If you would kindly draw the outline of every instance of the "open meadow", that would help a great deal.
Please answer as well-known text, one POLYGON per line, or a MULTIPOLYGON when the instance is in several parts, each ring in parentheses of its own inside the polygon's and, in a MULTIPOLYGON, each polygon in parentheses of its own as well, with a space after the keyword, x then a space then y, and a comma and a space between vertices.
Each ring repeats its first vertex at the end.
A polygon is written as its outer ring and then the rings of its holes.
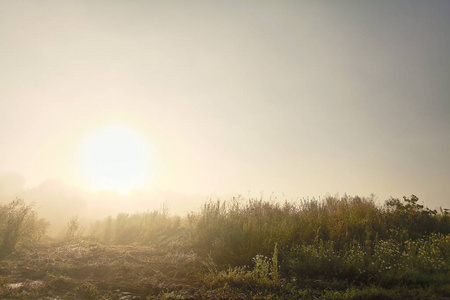
POLYGON ((131 1, 85 0, 0 0, 0 299, 50 300, 243 299, 350 299, 357 300, 450 299, 450 0, 365 0, 193 1, 135 0, 131 1))
POLYGON ((82 226, 76 217, 69 219, 64 237, 57 239, 47 237, 45 230, 48 225, 45 220, 39 219, 32 206, 19 199, 0 206, 0 299, 450 299, 450 215, 447 209, 431 210, 420 204, 418 198, 413 195, 400 200, 391 198, 382 205, 377 205, 372 198, 350 197, 328 197, 320 201, 312 199, 299 202, 279 204, 272 201, 235 199, 228 201, 212 201, 205 203, 201 210, 183 217, 170 215, 167 210, 129 214, 120 214, 93 223, 88 227, 82 226))

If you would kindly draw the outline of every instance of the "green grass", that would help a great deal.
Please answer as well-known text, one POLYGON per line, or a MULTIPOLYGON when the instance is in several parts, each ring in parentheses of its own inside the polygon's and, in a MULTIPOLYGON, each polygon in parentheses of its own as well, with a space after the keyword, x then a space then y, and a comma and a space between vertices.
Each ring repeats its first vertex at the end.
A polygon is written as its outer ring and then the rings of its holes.
MULTIPOLYGON (((400 199, 389 199, 382 205, 377 205, 373 197, 328 197, 321 201, 312 199, 294 203, 235 198, 229 201, 211 201, 204 204, 200 210, 184 217, 172 216, 166 210, 131 214, 121 214, 95 222, 88 230, 82 231, 76 218, 69 220, 65 243, 75 243, 87 238, 106 247, 124 247, 124 257, 101 257, 95 264, 97 252, 87 257, 91 260, 84 268, 100 276, 105 273, 97 271, 106 268, 121 270, 121 263, 133 263, 133 258, 145 262, 147 255, 138 247, 149 247, 156 262, 160 254, 167 263, 154 265, 161 269, 142 269, 143 265, 133 264, 128 267, 156 277, 134 281, 129 284, 137 291, 148 291, 143 295, 149 299, 187 299, 208 298, 255 299, 390 299, 450 297, 450 215, 447 209, 431 210, 420 204, 418 198, 414 195, 400 199), (169 276, 162 276, 169 265, 174 265, 169 276), (148 281, 153 288, 136 287, 148 281), (166 284, 153 282, 163 278, 166 284), (127 259, 131 250, 135 255, 127 259), (178 284, 170 284, 176 277, 178 284)), ((9 249, 36 244, 44 227, 30 207, 19 201, 0 207, 0 213, 8 217, 0 219, 3 245, 8 245, 9 249)), ((87 299, 111 295, 111 291, 102 291, 101 284, 83 283, 69 293, 87 299)), ((78 262, 71 262, 71 256, 55 251, 66 258, 54 264, 52 271, 57 276, 76 275, 78 262)), ((79 243, 78 256, 99 248, 85 248, 79 243)))

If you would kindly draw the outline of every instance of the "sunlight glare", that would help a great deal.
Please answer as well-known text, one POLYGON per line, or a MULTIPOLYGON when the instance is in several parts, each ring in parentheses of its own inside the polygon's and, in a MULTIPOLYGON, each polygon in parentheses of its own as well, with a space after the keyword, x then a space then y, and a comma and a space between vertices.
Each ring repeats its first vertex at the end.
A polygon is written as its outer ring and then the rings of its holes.
POLYGON ((81 146, 80 150, 79 163, 83 179, 90 188, 97 190, 107 190, 118 191, 122 193, 128 193, 134 189, 146 186, 148 184, 151 170, 151 152, 148 142, 136 131, 128 127, 121 125, 111 125, 92 133, 86 137, 81 146))

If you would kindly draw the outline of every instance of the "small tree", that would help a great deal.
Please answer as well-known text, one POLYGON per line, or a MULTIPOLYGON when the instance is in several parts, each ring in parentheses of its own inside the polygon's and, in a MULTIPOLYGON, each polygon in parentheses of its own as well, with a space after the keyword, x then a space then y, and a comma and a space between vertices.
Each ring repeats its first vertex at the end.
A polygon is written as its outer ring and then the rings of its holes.
POLYGON ((403 197, 403 201, 393 198, 389 199, 385 204, 388 211, 387 217, 388 219, 388 223, 395 229, 405 230, 411 238, 417 238, 429 233, 447 233, 446 231, 445 220, 440 216, 436 210, 432 210, 418 203, 420 199, 416 196, 411 194, 411 198, 403 197))

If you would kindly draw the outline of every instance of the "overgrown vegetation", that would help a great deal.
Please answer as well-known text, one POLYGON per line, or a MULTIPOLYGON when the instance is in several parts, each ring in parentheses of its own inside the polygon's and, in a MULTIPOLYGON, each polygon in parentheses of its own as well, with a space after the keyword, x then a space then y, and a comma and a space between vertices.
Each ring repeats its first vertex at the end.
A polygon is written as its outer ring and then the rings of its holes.
POLYGON ((25 204, 25 202, 21 199, 17 199, 6 205, 0 205, 0 259, 12 253, 17 247, 28 248, 36 244, 45 234, 48 223, 42 219, 38 219, 37 214, 32 210, 33 206, 25 204))
MULTIPOLYGON (((91 299, 100 298, 113 299, 122 297, 111 292, 125 286, 133 297, 152 299, 196 299, 200 298, 265 299, 389 299, 450 297, 450 212, 446 209, 432 210, 419 203, 419 199, 414 195, 400 199, 390 199, 380 206, 373 197, 327 197, 321 201, 313 199, 294 203, 235 198, 229 201, 209 201, 197 212, 184 217, 172 216, 166 210, 133 214, 121 214, 98 221, 83 233, 77 218, 69 220, 65 246, 60 246, 50 255, 55 261, 51 267, 33 259, 33 263, 47 269, 47 275, 40 279, 66 283, 72 286, 64 295, 68 297, 91 299), (80 263, 86 264, 81 269, 94 275, 80 277, 80 263)), ((30 207, 19 203, 0 206, 19 218, 25 211, 39 223, 30 207)), ((19 235, 18 241, 37 242, 38 230, 31 235, 19 235)), ((45 292, 33 291, 34 295, 41 295, 45 292)), ((3 289, 9 285, 5 279, 3 289)))
POLYGON ((90 235, 96 237, 102 242, 107 244, 126 245, 136 243, 143 245, 157 245, 161 247, 181 247, 187 244, 187 229, 185 225, 185 221, 178 216, 170 216, 168 210, 164 209, 161 211, 156 211, 132 214, 120 213, 114 218, 109 217, 102 221, 98 221, 91 226, 90 235))

